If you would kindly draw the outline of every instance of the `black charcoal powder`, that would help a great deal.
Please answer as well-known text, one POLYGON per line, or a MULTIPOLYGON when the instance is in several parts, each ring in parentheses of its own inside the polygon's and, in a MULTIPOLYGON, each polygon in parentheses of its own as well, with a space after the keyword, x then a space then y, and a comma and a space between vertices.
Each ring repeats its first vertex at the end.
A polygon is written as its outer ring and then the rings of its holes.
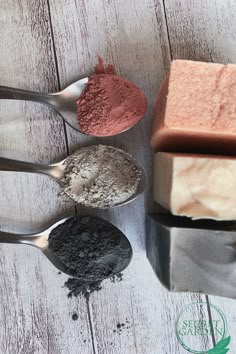
POLYGON ((49 249, 56 255, 66 268, 67 271, 72 277, 67 280, 65 285, 69 291, 68 297, 77 296, 81 294, 88 298, 92 292, 101 290, 101 281, 112 276, 114 265, 106 261, 106 256, 115 252, 120 252, 119 241, 120 243, 120 232, 115 226, 100 218, 93 216, 86 216, 76 216, 69 219, 52 230, 49 236, 49 249))

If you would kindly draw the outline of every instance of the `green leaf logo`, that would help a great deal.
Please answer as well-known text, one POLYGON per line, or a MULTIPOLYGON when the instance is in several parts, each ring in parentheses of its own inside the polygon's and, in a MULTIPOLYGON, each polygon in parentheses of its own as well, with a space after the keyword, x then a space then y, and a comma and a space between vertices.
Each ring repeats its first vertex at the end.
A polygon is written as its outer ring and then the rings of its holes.
POLYGON ((209 351, 208 350, 208 354, 226 354, 229 350, 229 348, 227 348, 230 342, 231 338, 231 336, 230 336, 226 338, 221 340, 214 348, 209 351))

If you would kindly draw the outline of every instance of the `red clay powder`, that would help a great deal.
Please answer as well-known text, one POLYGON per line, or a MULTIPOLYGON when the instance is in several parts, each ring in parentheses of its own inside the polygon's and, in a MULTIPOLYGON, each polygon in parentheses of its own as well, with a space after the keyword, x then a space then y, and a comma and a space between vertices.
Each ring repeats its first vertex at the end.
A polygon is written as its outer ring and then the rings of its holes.
POLYGON ((83 93, 76 102, 77 106, 78 119, 82 132, 95 136, 112 136, 128 129, 134 125, 143 118, 147 108, 147 102, 145 96, 139 88, 131 82, 119 76, 115 75, 115 71, 113 65, 108 65, 105 69, 102 58, 99 57, 99 62, 95 69, 95 74, 90 77, 83 93))

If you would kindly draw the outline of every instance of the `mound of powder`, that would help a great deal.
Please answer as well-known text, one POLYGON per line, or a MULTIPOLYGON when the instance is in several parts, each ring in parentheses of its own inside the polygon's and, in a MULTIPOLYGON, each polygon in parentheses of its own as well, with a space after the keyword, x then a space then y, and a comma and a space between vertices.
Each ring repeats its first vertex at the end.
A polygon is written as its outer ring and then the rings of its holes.
POLYGON ((110 146, 100 145, 94 145, 89 147, 83 148, 71 155, 64 161, 65 167, 65 174, 62 181, 64 184, 64 192, 75 201, 88 207, 101 208, 105 208, 113 206, 126 200, 135 194, 141 177, 141 172, 137 165, 130 161, 131 156, 122 150, 110 146))
POLYGON ((102 289, 101 282, 109 276, 112 282, 122 281, 122 273, 114 274, 117 264, 121 266, 127 259, 130 260, 132 252, 131 248, 125 247, 121 240, 121 232, 111 223, 103 219, 94 216, 86 215, 81 215, 72 217, 56 227, 50 232, 48 240, 49 244, 49 248, 58 258, 62 262, 66 269, 67 273, 74 277, 66 280, 65 287, 69 290, 68 297, 83 295, 87 298, 94 292, 102 289))
POLYGON ((78 119, 80 126, 82 132, 95 136, 111 136, 122 132, 130 128, 143 118, 147 108, 147 102, 144 94, 138 87, 131 82, 119 76, 115 75, 114 68, 111 64, 106 69, 101 58, 99 58, 99 63, 95 68, 95 74, 90 77, 83 93, 76 102, 77 106, 78 119))
POLYGON ((113 65, 112 64, 108 64, 105 68, 104 62, 102 58, 103 57, 98 56, 98 64, 95 66, 94 71, 95 69, 95 74, 114 74, 115 76, 116 72, 115 74, 115 69, 113 65))
POLYGON ((76 216, 69 219, 52 230, 48 237, 49 248, 59 259, 67 269, 67 273, 73 276, 80 278, 85 285, 84 279, 94 281, 104 279, 112 275, 113 271, 113 267, 116 268, 116 263, 120 258, 122 253, 119 245, 121 236, 121 232, 113 225, 107 221, 94 216, 76 216), (103 260, 110 260, 110 254, 114 255, 114 263, 103 260))

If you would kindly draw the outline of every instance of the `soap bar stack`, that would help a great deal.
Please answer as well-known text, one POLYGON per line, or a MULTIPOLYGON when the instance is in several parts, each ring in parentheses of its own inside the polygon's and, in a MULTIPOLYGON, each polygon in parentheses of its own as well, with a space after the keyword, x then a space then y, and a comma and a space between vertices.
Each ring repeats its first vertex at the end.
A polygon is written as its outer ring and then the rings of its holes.
POLYGON ((193 218, 209 218, 219 220, 236 220, 236 65, 229 64, 227 65, 180 60, 172 61, 170 72, 161 87, 155 108, 151 144, 155 152, 154 163, 154 200, 170 211, 173 215, 187 216, 193 218))

